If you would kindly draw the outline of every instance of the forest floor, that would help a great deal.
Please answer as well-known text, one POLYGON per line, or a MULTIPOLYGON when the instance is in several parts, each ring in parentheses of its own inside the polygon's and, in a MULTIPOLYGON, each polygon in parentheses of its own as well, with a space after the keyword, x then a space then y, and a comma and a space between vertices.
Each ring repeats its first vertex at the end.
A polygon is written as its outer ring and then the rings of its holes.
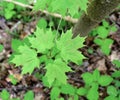
MULTIPOLYGON (((28 75, 22 76, 20 73, 21 70, 20 67, 15 67, 15 66, 8 63, 8 59, 12 52, 11 45, 11 40, 14 38, 18 39, 22 39, 28 35, 33 33, 35 29, 36 24, 38 20, 39 19, 35 18, 32 16, 30 21, 26 22, 24 22, 21 20, 9 20, 9 21, 2 17, 0 17, 0 44, 2 44, 4 45, 4 49, 1 53, 0 51, 0 91, 4 90, 2 89, 7 89, 10 93, 12 98, 13 97, 18 97, 23 98, 24 93, 28 90, 33 90, 35 94, 35 100, 48 100, 50 99, 49 95, 50 89, 47 88, 43 86, 42 82, 36 78, 32 73, 32 75, 28 75), (15 85, 13 85, 10 81, 9 75, 13 75, 20 81, 15 85), (8 32, 6 30, 7 28, 8 32)), ((95 69, 98 68, 101 73, 110 75, 115 69, 114 65, 110 62, 117 58, 120 59, 120 12, 116 12, 112 14, 111 14, 108 19, 107 19, 109 23, 115 23, 116 27, 117 27, 117 31, 113 33, 110 33, 109 37, 113 39, 114 41, 113 45, 111 47, 111 52, 109 56, 105 56, 100 50, 99 46, 93 43, 94 37, 87 37, 85 43, 85 47, 81 48, 82 53, 88 58, 86 59, 85 59, 83 64, 82 66, 78 66, 74 64, 71 63, 70 65, 74 72, 68 73, 68 78, 69 76, 68 82, 73 85, 79 87, 84 85, 84 83, 81 79, 80 75, 85 72, 91 72, 95 69), (93 49, 93 53, 89 53, 88 50, 89 47, 93 49)), ((103 88, 99 91, 101 92, 101 97, 100 95, 101 100, 106 96, 106 88, 103 88)), ((84 97, 80 99, 82 100, 86 100, 84 97)), ((43 18, 45 17, 47 16, 43 16, 43 18)))

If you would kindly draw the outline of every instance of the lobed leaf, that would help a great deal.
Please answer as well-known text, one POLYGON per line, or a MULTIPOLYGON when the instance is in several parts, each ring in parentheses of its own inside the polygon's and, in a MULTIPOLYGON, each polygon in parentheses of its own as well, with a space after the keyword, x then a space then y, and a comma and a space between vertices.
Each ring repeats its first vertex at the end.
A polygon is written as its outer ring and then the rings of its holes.
POLYGON ((63 60, 67 62, 70 61, 71 61, 77 64, 81 64, 82 61, 85 57, 81 54, 82 53, 78 51, 78 49, 84 46, 83 43, 85 39, 86 38, 81 37, 77 37, 73 39, 72 38, 72 34, 71 30, 69 31, 68 31, 64 34, 63 32, 60 38, 56 43, 57 47, 60 51, 60 55, 63 60))
POLYGON ((65 73, 71 71, 70 67, 65 64, 67 63, 65 63, 60 59, 56 59, 53 63, 49 63, 48 66, 47 64, 45 68, 47 71, 45 75, 45 78, 46 76, 50 86, 52 85, 55 80, 58 80, 60 83, 65 84, 67 83, 67 77, 65 73))
POLYGON ((37 52, 43 53, 47 50, 52 48, 54 45, 54 37, 55 37, 51 30, 50 30, 46 32, 45 33, 42 29, 41 30, 38 26, 34 34, 35 36, 34 37, 30 37, 29 40, 30 44, 31 42, 31 47, 37 49, 37 52))
POLYGON ((74 0, 76 1, 70 0, 37 0, 37 1, 34 6, 34 10, 40 10, 38 9, 46 10, 53 13, 59 13, 64 16, 68 14, 70 14, 72 17, 76 14, 78 14, 78 11, 80 7, 81 11, 85 11, 86 12, 89 1, 87 0, 74 0))
POLYGON ((34 93, 32 91, 28 91, 24 96, 24 100, 34 100, 34 93))
POLYGON ((50 93, 50 96, 51 100, 54 100, 59 97, 60 93, 60 89, 57 87, 53 87, 50 93))
POLYGON ((30 73, 31 74, 36 67, 39 67, 39 59, 37 58, 37 54, 35 50, 31 49, 26 45, 22 46, 19 46, 18 51, 19 49, 19 53, 17 53, 13 54, 13 58, 9 61, 12 63, 16 64, 16 66, 18 66, 22 65, 23 66, 22 69, 22 74, 30 73))

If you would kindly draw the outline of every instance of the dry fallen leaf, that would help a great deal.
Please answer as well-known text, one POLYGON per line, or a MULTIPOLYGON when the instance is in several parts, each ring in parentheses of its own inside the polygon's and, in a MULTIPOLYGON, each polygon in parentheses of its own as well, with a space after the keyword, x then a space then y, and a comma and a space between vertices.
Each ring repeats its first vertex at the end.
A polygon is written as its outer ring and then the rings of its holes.
POLYGON ((96 65, 98 70, 104 72, 106 72, 107 69, 105 63, 105 59, 102 59, 98 61, 96 65))

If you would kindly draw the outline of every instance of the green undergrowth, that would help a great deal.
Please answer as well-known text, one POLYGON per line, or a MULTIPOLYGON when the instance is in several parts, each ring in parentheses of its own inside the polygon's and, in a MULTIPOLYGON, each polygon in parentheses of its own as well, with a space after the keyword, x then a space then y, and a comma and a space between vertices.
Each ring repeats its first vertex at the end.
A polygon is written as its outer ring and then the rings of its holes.
POLYGON ((68 15, 73 17, 78 18, 83 11, 85 11, 85 13, 89 2, 88 0, 74 0, 76 1, 68 0, 64 1, 66 0, 59 0, 61 1, 57 0, 43 0, 45 1, 41 0, 37 0, 37 1, 34 6, 34 9, 32 10, 37 10, 41 9, 42 10, 46 10, 53 13, 58 13, 64 16, 68 15))
MULTIPOLYGON (((5 17, 6 20, 11 20, 16 19, 14 20, 19 19, 20 20, 21 19, 26 22, 30 20, 29 18, 31 16, 27 14, 26 16, 26 13, 30 12, 30 10, 26 8, 22 7, 18 5, 16 5, 10 2, 7 2, 3 0, 3 1, 0 2, 0 16, 5 17)), ((32 2, 29 2, 33 0, 27 1, 29 0, 13 0, 18 2, 21 3, 25 4, 29 4, 32 2)))
MULTIPOLYGON (((120 90, 119 92, 120 84, 120 80, 119 82, 120 74, 119 68, 120 66, 120 60, 115 60, 112 62, 115 66, 116 71, 104 74, 99 71, 100 70, 95 69, 91 72, 85 72, 79 75, 83 84, 79 87, 73 85, 68 82, 69 76, 68 78, 68 73, 75 72, 70 65, 71 62, 79 67, 83 64, 83 59, 88 59, 82 53, 79 49, 85 46, 84 43, 86 37, 81 37, 77 36, 76 38, 72 39, 72 32, 71 23, 68 22, 62 19, 56 18, 52 16, 49 21, 42 17, 37 23, 35 32, 31 35, 27 36, 22 40, 18 39, 12 39, 11 48, 12 46, 12 53, 9 59, 9 63, 15 65, 15 67, 21 67, 21 73, 24 77, 24 75, 34 75, 37 79, 41 81, 45 88, 48 88, 50 91, 50 100, 65 100, 64 96, 67 96, 68 100, 79 100, 82 98, 89 100, 99 100, 101 97, 101 89, 103 89, 105 93, 104 100, 120 100, 120 90), (36 70, 40 71, 36 73, 33 72, 36 70)), ((45 10, 51 13, 57 13, 64 17, 69 16, 73 18, 79 18, 83 12, 87 13, 86 10, 88 6, 89 2, 88 0, 61 0, 37 0, 37 2, 32 4, 34 6, 32 11, 45 10)), ((102 54, 108 56, 110 55, 111 50, 110 46, 115 42, 109 37, 109 33, 116 31, 115 27, 104 20, 103 20, 101 25, 93 30, 90 35, 95 37, 94 42, 97 46, 98 45, 102 54)), ((2 2, 0 5, 0 9, 3 8, 0 11, 0 15, 4 17, 8 20, 12 20, 14 18, 21 19, 25 18, 20 13, 28 10, 15 4, 6 2, 2 2)), ((20 98, 11 98, 10 94, 6 88, 0 92, 0 97, 3 100, 20 100, 20 98)), ((27 90, 22 99, 25 100, 34 100, 34 94, 32 90, 27 90)), ((16 85, 20 82, 12 75, 8 75, 10 80, 11 84, 16 85)), ((19 0, 14 0, 27 5, 31 3, 26 0, 21 1, 19 0)), ((94 52, 91 47, 88 50, 89 53, 93 54, 94 52)), ((0 45, 0 52, 2 52, 5 46, 0 45)), ((26 20, 31 20, 28 16, 26 20)))
MULTIPOLYGON (((99 98, 99 88, 102 87, 109 87, 107 88, 108 90, 110 86, 111 88, 111 83, 113 83, 118 79, 114 79, 114 76, 106 75, 100 75, 100 73, 98 70, 94 70, 92 74, 88 72, 82 74, 82 77, 86 86, 78 88, 72 85, 67 82, 68 76, 67 78, 66 72, 73 72, 73 71, 70 66, 67 65, 71 62, 72 62, 78 65, 82 65, 82 60, 85 59, 85 58, 78 49, 84 46, 83 42, 85 41, 85 38, 79 36, 73 39, 72 38, 72 33, 70 29, 65 33, 60 34, 62 35, 56 35, 52 30, 48 28, 45 30, 46 26, 44 23, 43 29, 39 28, 44 21, 43 21, 38 24, 39 25, 33 35, 31 35, 22 40, 13 39, 12 41, 12 45, 13 53, 10 58, 10 62, 16 64, 16 67, 22 66, 22 74, 28 74, 26 73, 32 74, 34 70, 36 68, 40 70, 41 68, 45 70, 45 73, 37 73, 35 74, 36 78, 37 78, 42 81, 44 86, 51 88, 50 96, 51 100, 64 100, 64 98, 60 96, 62 95, 60 94, 69 95, 69 99, 78 100, 79 100, 79 98, 84 96, 85 97, 89 100, 98 100, 99 98), (28 68, 29 65, 29 70, 28 68)), ((111 96, 107 96, 105 99, 112 97, 111 96)), ((117 71, 113 73, 113 75, 117 73, 117 71)), ((114 98, 118 98, 116 94, 114 98)), ((110 95, 109 93, 108 93, 107 91, 108 95, 110 95)))
POLYGON ((13 39, 12 42, 12 48, 14 52, 11 56, 10 58, 10 62, 16 64, 16 66, 18 66, 22 65, 22 74, 26 74, 27 73, 31 74, 35 68, 40 68, 41 65, 44 65, 46 70, 45 79, 46 77, 49 84, 50 88, 55 80, 59 81, 64 84, 66 84, 66 80, 67 78, 65 74, 67 72, 72 71, 70 67, 68 65, 69 62, 72 62, 79 65, 82 64, 82 59, 86 58, 77 50, 80 48, 84 46, 83 43, 85 38, 81 37, 77 37, 74 39, 70 39, 72 38, 72 34, 71 30, 70 30, 65 33, 61 33, 63 34, 59 37, 56 37, 56 35, 52 33, 52 31, 50 29, 45 31, 44 30, 37 27, 37 28, 33 35, 30 36, 21 41, 16 39, 13 39), (55 74, 57 74, 56 71, 58 71, 58 75, 55 74), (30 67, 28 70, 28 66, 30 67))
POLYGON ((110 33, 110 32, 114 32, 118 29, 114 26, 116 25, 108 25, 110 24, 106 21, 104 20, 103 19, 102 24, 103 25, 99 26, 91 32, 92 36, 96 36, 94 40, 94 43, 98 45, 99 46, 102 53, 108 56, 109 55, 111 50, 110 46, 112 45, 114 41, 112 39, 108 37, 110 33))
MULTIPOLYGON (((2 100, 20 100, 20 98, 12 98, 10 97, 10 93, 5 89, 1 91, 3 92, 0 93, 0 98, 2 98, 2 100)), ((27 91, 24 95, 23 100, 34 100, 34 93, 31 91, 27 91)))

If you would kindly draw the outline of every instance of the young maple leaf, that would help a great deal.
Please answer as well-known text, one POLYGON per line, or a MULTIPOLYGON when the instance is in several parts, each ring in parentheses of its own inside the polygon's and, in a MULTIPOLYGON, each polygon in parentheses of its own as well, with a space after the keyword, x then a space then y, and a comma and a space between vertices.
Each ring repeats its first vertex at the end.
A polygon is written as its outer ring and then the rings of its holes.
POLYGON ((88 2, 89 4, 89 0, 79 0, 80 4, 79 2, 81 10, 85 11, 86 13, 88 2))
POLYGON ((54 45, 54 39, 55 35, 53 34, 51 30, 45 32, 41 29, 37 27, 37 29, 35 33, 34 32, 35 37, 29 37, 29 42, 31 43, 31 47, 37 49, 37 52, 43 53, 46 51, 44 50, 51 49, 54 45))
POLYGON ((58 13, 64 16, 65 16, 67 12, 73 17, 77 12, 78 14, 78 10, 80 7, 81 10, 86 12, 87 8, 87 4, 89 3, 89 0, 37 0, 37 1, 34 6, 34 10, 40 10, 38 9, 46 10, 50 12, 53 12, 58 13))
POLYGON ((81 64, 82 60, 82 59, 86 58, 80 53, 82 52, 78 51, 78 49, 84 46, 83 43, 85 39, 84 37, 79 37, 79 36, 73 39, 72 38, 72 34, 71 30, 68 31, 64 34, 63 32, 60 38, 61 39, 56 42, 57 47, 60 51, 60 54, 61 58, 65 60, 65 61, 69 61, 69 60, 77 64, 81 64))
POLYGON ((67 82, 67 76, 64 74, 67 72, 72 71, 70 67, 66 65, 67 64, 60 59, 56 59, 53 63, 49 63, 45 68, 47 71, 45 77, 47 77, 47 79, 49 83, 50 87, 54 81, 57 80, 61 83, 64 84, 68 83, 67 82))
POLYGON ((61 14, 65 16, 66 12, 67 12, 67 8, 68 8, 70 4, 69 0, 54 0, 51 4, 51 5, 53 8, 52 7, 52 12, 56 12, 61 14), (56 5, 57 5, 57 6, 56 7, 56 5))
POLYGON ((78 13, 78 9, 80 8, 81 10, 86 12, 88 1, 89 0, 54 0, 51 4, 51 5, 53 8, 52 7, 52 12, 56 12, 62 14, 62 15, 66 15, 67 10, 68 10, 72 17, 77 13, 78 13))
POLYGON ((12 63, 16 64, 16 66, 18 66, 22 65, 23 66, 22 69, 22 74, 30 73, 31 74, 35 68, 35 67, 39 67, 39 59, 37 57, 37 52, 35 50, 31 49, 26 45, 22 46, 19 46, 18 51, 18 53, 14 53, 13 56, 13 58, 9 61, 12 63))
POLYGON ((34 5, 33 11, 34 10, 40 10, 40 9, 44 10, 48 8, 49 10, 49 7, 52 2, 52 0, 37 0, 35 4, 34 5))

